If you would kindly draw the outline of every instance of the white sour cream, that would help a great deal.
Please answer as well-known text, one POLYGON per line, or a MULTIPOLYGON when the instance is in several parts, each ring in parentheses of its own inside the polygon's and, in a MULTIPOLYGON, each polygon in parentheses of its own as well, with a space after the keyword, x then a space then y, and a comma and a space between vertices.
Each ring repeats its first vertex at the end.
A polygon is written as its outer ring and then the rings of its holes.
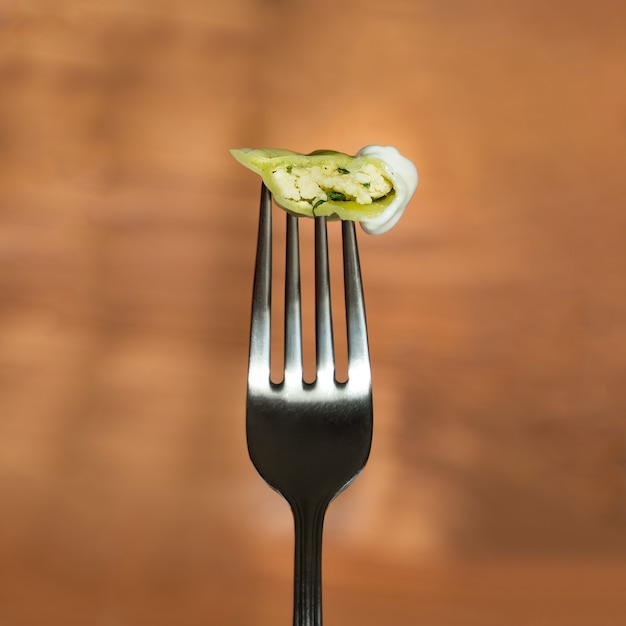
POLYGON ((394 147, 390 146, 369 145, 359 150, 356 156, 365 155, 374 157, 383 162, 387 174, 394 186, 395 196, 391 204, 378 216, 361 220, 360 223, 363 230, 369 235, 380 235, 391 229, 399 220, 416 190, 418 182, 418 175, 415 165, 394 147))

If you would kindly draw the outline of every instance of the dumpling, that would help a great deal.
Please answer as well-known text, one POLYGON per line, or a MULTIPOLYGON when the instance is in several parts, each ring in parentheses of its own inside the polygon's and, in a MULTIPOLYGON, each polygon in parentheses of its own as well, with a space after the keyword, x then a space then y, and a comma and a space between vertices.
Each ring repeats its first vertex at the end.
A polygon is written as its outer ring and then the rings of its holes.
POLYGON ((416 190, 418 178, 415 166, 394 147, 369 145, 363 148, 354 156, 335 151, 319 150, 306 155, 282 149, 236 149, 230 151, 236 160, 261 176, 278 206, 293 213, 310 217, 323 216, 333 219, 358 221, 366 233, 376 235, 384 233, 397 223, 416 190))

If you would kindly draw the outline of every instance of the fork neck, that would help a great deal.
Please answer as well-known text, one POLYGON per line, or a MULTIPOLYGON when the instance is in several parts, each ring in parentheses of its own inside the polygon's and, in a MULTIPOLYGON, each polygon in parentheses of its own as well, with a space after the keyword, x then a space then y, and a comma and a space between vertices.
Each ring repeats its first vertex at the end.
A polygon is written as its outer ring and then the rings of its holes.
POLYGON ((321 566, 323 523, 328 502, 323 501, 316 503, 307 502, 292 504, 292 509, 294 517, 295 535, 294 605, 293 626, 322 626, 321 589, 321 566))

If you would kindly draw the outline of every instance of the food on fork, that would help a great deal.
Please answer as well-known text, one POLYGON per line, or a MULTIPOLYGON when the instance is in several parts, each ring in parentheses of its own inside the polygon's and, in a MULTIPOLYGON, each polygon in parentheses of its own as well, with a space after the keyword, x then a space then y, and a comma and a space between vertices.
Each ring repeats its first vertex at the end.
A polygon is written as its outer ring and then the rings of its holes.
POLYGON ((418 177, 415 165, 394 147, 370 145, 361 149, 353 156, 340 152, 328 150, 318 150, 306 155, 283 149, 235 149, 230 152, 239 162, 261 176, 278 206, 290 212, 310 217, 324 216, 335 219, 358 221, 366 233, 376 235, 386 232, 396 224, 405 210, 417 187, 418 177))

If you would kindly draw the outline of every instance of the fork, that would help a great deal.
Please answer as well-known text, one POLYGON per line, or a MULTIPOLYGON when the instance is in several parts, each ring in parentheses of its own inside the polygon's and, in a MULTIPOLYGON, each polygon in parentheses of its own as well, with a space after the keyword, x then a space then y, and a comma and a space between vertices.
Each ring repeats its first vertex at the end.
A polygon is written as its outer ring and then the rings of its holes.
POLYGON ((258 241, 253 291, 246 414, 246 430, 249 455, 260 476, 287 500, 293 513, 295 538, 293 626, 322 626, 321 561, 323 521, 328 505, 362 471, 370 452, 373 422, 371 376, 362 284, 354 222, 342 221, 342 231, 348 358, 348 380, 338 383, 335 374, 326 217, 315 217, 316 379, 311 384, 303 380, 298 218, 287 213, 285 291, 284 369, 283 382, 275 383, 270 380, 270 329, 272 278, 271 259, 272 255, 271 194, 263 184, 261 191, 258 241))

